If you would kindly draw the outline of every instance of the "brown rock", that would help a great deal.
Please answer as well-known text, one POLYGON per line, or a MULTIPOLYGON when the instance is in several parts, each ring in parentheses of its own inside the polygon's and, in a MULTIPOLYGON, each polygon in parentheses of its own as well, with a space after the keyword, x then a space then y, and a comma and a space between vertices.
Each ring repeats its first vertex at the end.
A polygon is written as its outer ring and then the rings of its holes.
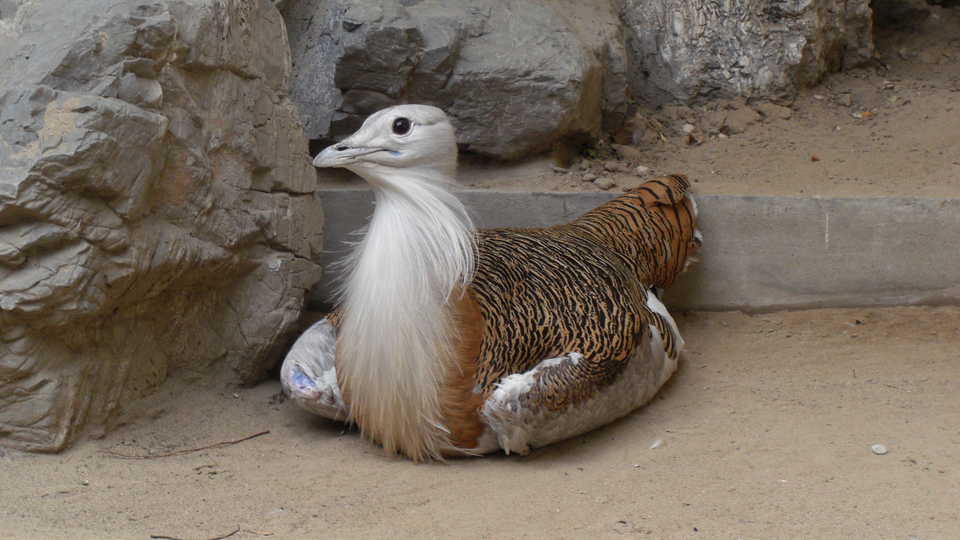
POLYGON ((792 118, 793 111, 788 107, 783 106, 768 102, 758 104, 757 109, 765 118, 770 119, 788 120, 792 118))
POLYGON ((730 134, 736 134, 744 132, 750 126, 760 121, 761 117, 756 111, 749 107, 745 106, 744 107, 729 111, 727 111, 724 120, 724 124, 729 130, 730 134))
POLYGON ((639 163, 642 158, 642 153, 638 148, 629 145, 613 144, 613 147, 623 159, 631 163, 639 163))

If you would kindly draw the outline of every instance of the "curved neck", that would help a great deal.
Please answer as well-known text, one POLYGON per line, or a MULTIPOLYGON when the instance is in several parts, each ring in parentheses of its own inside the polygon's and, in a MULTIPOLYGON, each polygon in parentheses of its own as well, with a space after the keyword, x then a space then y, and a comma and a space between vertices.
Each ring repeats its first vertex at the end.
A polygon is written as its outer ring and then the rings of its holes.
POLYGON ((380 441, 388 452, 400 451, 414 459, 437 458, 450 445, 440 409, 439 390, 453 361, 456 328, 453 322, 451 295, 471 280, 474 265, 475 237, 472 223, 462 203, 447 189, 449 179, 412 172, 365 176, 376 189, 376 208, 366 235, 349 258, 349 273, 340 294, 344 317, 338 347, 343 386, 350 403, 351 414, 366 434, 380 441))

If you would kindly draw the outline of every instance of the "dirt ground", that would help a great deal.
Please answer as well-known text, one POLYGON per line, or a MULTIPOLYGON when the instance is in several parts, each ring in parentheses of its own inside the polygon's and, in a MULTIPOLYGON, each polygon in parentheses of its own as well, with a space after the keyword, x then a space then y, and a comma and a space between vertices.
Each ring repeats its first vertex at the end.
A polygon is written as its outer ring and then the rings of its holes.
MULTIPOLYGON (((311 416, 278 399, 275 380, 253 388, 235 388, 204 380, 173 379, 129 411, 129 422, 101 440, 87 440, 61 455, 28 455, 0 448, 0 537, 24 539, 229 538, 854 538, 929 539, 960 538, 960 307, 820 310, 769 314, 689 313, 678 317, 688 345, 679 372, 650 405, 611 426, 528 455, 456 460, 444 465, 417 465, 384 455, 354 432, 311 416), (269 430, 267 434, 231 445, 166 457, 157 455, 238 439, 269 430), (108 452, 155 456, 148 459, 123 459, 108 452), (874 454, 873 444, 885 444, 888 454, 874 454)), ((736 101, 642 112, 622 138, 641 142, 623 161, 594 160, 557 173, 545 159, 509 167, 469 164, 463 181, 472 188, 583 190, 601 189, 583 176, 609 177, 621 188, 643 181, 635 166, 651 168, 646 174, 685 172, 703 193, 955 197, 960 194, 960 9, 932 8, 938 16, 920 33, 883 34, 876 65, 831 77, 782 108, 736 101)))
POLYGON ((602 430, 519 457, 497 456, 423 465, 385 456, 356 433, 278 402, 276 381, 246 390, 200 382, 176 381, 140 404, 131 416, 139 419, 98 441, 88 441, 61 455, 45 456, 0 452, 2 538, 156 538, 207 539, 237 531, 231 538, 811 538, 946 539, 960 536, 960 307, 819 310, 749 316, 739 313, 691 313, 678 317, 688 345, 677 375, 650 405, 602 430), (269 429, 270 433, 235 445, 176 456, 137 460, 115 458, 103 453, 156 454, 234 440, 269 429), (887 446, 886 456, 872 453, 874 443, 887 446))

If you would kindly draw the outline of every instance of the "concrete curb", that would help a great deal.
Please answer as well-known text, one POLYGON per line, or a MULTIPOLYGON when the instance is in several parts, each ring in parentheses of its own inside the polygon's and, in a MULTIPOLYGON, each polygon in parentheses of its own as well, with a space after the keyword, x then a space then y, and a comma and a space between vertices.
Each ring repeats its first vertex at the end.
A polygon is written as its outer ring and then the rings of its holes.
MULTIPOLYGON (((667 292, 667 303, 678 309, 724 310, 732 309, 763 310, 798 308, 912 304, 960 303, 960 199, 878 198, 823 198, 703 195, 697 197, 705 243, 700 263, 667 292)), ((464 191, 459 194, 480 227, 540 227, 565 222, 618 195, 614 193, 552 193, 464 191)), ((317 194, 323 200, 326 218, 325 252, 320 262, 327 268, 348 249, 342 242, 350 239, 350 232, 363 227, 373 208, 370 190, 326 190, 317 194)), ((333 271, 311 293, 312 303, 321 304, 330 295, 333 271)))

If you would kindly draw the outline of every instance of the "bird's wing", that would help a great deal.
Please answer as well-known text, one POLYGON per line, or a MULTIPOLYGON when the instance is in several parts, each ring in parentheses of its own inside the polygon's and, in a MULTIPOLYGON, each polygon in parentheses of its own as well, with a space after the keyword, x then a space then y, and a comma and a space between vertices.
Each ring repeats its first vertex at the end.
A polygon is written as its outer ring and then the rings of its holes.
POLYGON ((678 352, 682 344, 671 317, 652 293, 647 292, 651 318, 662 323, 650 323, 634 336, 628 347, 615 356, 571 351, 557 357, 545 359, 529 370, 503 377, 484 403, 481 414, 496 436, 499 446, 508 454, 512 452, 524 454, 532 447, 538 447, 581 434, 622 417, 650 400, 676 369, 678 352), (657 329, 665 326, 663 333, 657 329))

